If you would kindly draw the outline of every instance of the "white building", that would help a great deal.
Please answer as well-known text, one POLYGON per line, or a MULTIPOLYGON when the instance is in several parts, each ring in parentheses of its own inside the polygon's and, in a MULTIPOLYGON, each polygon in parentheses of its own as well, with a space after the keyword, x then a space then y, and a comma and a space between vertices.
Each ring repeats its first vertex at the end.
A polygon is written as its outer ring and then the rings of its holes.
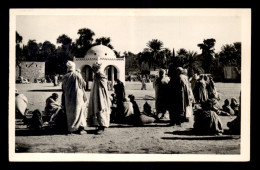
POLYGON ((97 61, 102 64, 101 66, 101 70, 107 77, 108 81, 111 81, 112 85, 114 84, 114 80, 118 79, 125 83, 125 59, 123 58, 116 58, 116 56, 113 50, 112 50, 106 46, 102 45, 96 45, 88 50, 84 58, 74 58, 74 61, 76 65, 76 69, 80 69, 83 77, 87 83, 88 85, 89 81, 93 81, 93 74, 91 66, 92 67, 93 63, 97 62, 97 61))

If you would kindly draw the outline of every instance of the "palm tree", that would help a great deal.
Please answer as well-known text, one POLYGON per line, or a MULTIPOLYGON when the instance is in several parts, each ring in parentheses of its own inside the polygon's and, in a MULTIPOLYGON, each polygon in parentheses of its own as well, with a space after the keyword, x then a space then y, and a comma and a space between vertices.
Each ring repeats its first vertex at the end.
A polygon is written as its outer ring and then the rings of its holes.
POLYGON ((153 57, 149 60, 152 60, 150 61, 154 67, 154 71, 156 69, 156 65, 158 64, 155 64, 159 61, 160 57, 159 53, 162 49, 163 45, 163 42, 157 39, 153 39, 147 43, 147 47, 149 48, 151 56, 153 57))
POLYGON ((214 52, 215 54, 214 49, 215 51, 214 46, 216 42, 216 40, 212 38, 210 39, 206 39, 202 42, 204 43, 198 44, 198 46, 202 51, 203 61, 204 59, 203 63, 203 67, 208 74, 210 71, 211 65, 214 58, 214 52))
POLYGON ((204 69, 202 67, 202 63, 198 57, 198 54, 196 52, 192 51, 188 51, 186 54, 185 65, 184 63, 183 68, 186 68, 188 71, 188 75, 191 76, 195 73, 204 73, 204 69))
POLYGON ((144 49, 144 51, 137 54, 137 58, 141 71, 142 69, 142 63, 147 63, 150 71, 151 68, 153 63, 153 61, 151 57, 150 52, 144 49))
POLYGON ((161 64, 160 67, 166 69, 168 68, 171 61, 171 56, 172 56, 171 52, 168 48, 164 48, 163 50, 159 52, 160 60, 159 64, 160 63, 161 64))
POLYGON ((186 55, 188 53, 186 49, 182 48, 181 48, 177 51, 177 55, 186 55))

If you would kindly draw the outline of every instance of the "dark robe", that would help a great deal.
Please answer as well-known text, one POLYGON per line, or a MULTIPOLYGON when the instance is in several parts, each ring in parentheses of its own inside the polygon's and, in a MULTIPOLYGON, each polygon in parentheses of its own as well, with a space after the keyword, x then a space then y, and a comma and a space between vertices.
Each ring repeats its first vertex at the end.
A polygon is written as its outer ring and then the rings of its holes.
POLYGON ((123 101, 123 100, 125 97, 125 88, 123 83, 121 82, 120 82, 115 85, 114 86, 116 97, 117 101, 123 101))
POLYGON ((203 111, 202 109, 198 109, 200 110, 195 111, 194 118, 194 129, 197 133, 207 135, 212 135, 220 133, 224 132, 223 131, 222 124, 220 119, 216 113, 217 112, 211 111, 213 110, 209 110, 203 111))
POLYGON ((168 77, 164 76, 165 77, 159 77, 155 80, 154 84, 155 90, 155 102, 156 110, 157 114, 162 113, 164 114, 168 108, 167 109, 168 103, 168 84, 170 80, 168 77))
POLYGON ((140 116, 138 115, 140 115, 140 111, 137 103, 135 102, 137 101, 131 101, 132 105, 133 103, 134 115, 140 116))

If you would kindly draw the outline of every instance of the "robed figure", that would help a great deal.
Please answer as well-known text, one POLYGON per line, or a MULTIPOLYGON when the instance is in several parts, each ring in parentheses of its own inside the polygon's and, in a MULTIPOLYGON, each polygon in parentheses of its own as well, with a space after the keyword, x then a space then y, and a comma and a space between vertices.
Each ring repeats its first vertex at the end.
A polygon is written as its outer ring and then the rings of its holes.
POLYGON ((114 90, 116 91, 114 91, 116 95, 117 102, 120 102, 118 101, 122 102, 125 97, 125 88, 123 82, 122 82, 118 79, 116 79, 116 84, 114 86, 114 90))
POLYGON ((208 99, 207 83, 204 79, 204 77, 202 74, 196 84, 196 85, 194 89, 194 96, 196 100, 197 103, 202 103, 207 101, 208 99))
POLYGON ((190 118, 192 110, 192 105, 191 96, 193 96, 191 93, 191 88, 189 83, 188 78, 185 72, 185 69, 180 69, 182 70, 177 70, 179 71, 179 75, 176 87, 177 87, 177 91, 176 96, 177 97, 176 104, 176 112, 181 116, 180 118, 181 120, 179 121, 185 121, 189 118, 190 118))
POLYGON ((93 64, 92 68, 95 75, 94 76, 93 84, 91 90, 89 101, 88 112, 87 120, 88 126, 93 126, 98 127, 98 133, 102 133, 103 132, 105 128, 109 127, 111 109, 110 106, 111 106, 111 102, 109 96, 107 88, 107 79, 104 74, 100 71, 101 64, 100 64, 96 62, 96 63, 93 64))
POLYGON ((66 65, 67 65, 68 70, 67 68, 68 73, 63 77, 62 87, 63 93, 63 105, 65 105, 65 110, 67 118, 67 123, 68 131, 71 132, 75 132, 79 131, 80 133, 83 132, 86 126, 86 103, 87 99, 85 95, 85 92, 86 84, 83 78, 79 72, 75 70, 75 63, 71 61, 68 61, 66 65))
POLYGON ((162 113, 161 118, 163 118, 166 112, 167 109, 168 111, 168 84, 170 80, 169 77, 166 77, 165 72, 165 70, 161 69, 159 71, 159 77, 157 78, 156 79, 154 83, 155 91, 155 104, 157 116, 161 113, 162 113))
POLYGON ((120 121, 121 118, 124 117, 124 110, 123 101, 125 97, 125 87, 123 83, 124 82, 122 82, 118 79, 116 79, 116 84, 114 86, 114 91, 116 95, 116 101, 117 105, 116 110, 116 121, 120 121))
POLYGON ((171 122, 170 124, 173 125, 181 125, 181 124, 186 116, 186 111, 188 106, 192 106, 191 105, 189 90, 189 83, 187 78, 184 74, 183 76, 183 69, 180 67, 178 67, 175 76, 177 77, 172 78, 170 82, 169 83, 169 92, 171 98, 172 98, 171 102, 173 103, 169 104, 169 110, 171 122))
POLYGON ((15 117, 16 119, 23 118, 25 117, 27 108, 28 102, 28 101, 27 97, 22 94, 19 94, 17 88, 15 91, 15 110, 16 112, 15 117))

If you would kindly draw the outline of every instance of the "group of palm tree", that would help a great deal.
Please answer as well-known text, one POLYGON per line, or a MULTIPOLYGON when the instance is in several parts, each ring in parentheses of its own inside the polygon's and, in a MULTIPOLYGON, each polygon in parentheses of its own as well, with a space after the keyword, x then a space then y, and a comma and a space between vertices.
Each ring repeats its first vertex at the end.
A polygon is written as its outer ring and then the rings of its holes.
POLYGON ((196 52, 192 51, 188 51, 183 48, 182 48, 177 51, 177 55, 175 57, 175 53, 174 48, 172 52, 171 51, 171 50, 167 48, 163 48, 163 42, 157 39, 153 39, 147 43, 147 48, 144 48, 143 52, 138 53, 136 57, 140 66, 143 63, 147 63, 149 67, 149 70, 155 70, 159 68, 168 69, 171 64, 173 63, 177 66, 175 67, 181 66, 188 69, 191 75, 194 72, 204 72, 203 67, 202 69, 202 64, 199 59, 200 59, 198 54, 196 52))
POLYGON ((217 72, 222 74, 224 66, 234 66, 240 69, 241 67, 241 42, 236 42, 232 44, 223 45, 220 53, 215 53, 214 47, 216 40, 212 38, 206 39, 201 43, 197 45, 201 50, 201 55, 193 51, 188 51, 184 48, 180 48, 176 53, 176 56, 173 48, 172 52, 167 48, 163 48, 163 42, 157 39, 153 39, 146 44, 147 48, 137 54, 136 58, 139 64, 145 63, 149 66, 149 71, 154 70, 161 68, 168 69, 170 65, 174 65, 176 67, 182 67, 188 69, 188 75, 191 76, 195 73, 201 74, 202 73, 212 73, 217 72))
POLYGON ((21 47, 23 37, 16 32, 16 63, 19 67, 19 63, 23 61, 46 61, 46 73, 49 74, 57 73, 61 74, 66 72, 65 64, 67 60, 72 60, 74 56, 77 57, 84 57, 88 49, 97 44, 102 44, 107 46, 114 51, 117 57, 127 57, 129 53, 133 54, 138 63, 140 68, 142 69, 141 65, 145 63, 149 67, 148 71, 155 70, 159 68, 168 69, 170 65, 174 64, 176 67, 180 66, 188 69, 188 74, 192 76, 194 72, 201 73, 209 73, 213 70, 215 70, 227 65, 235 66, 241 69, 241 42, 236 42, 229 45, 223 45, 220 53, 215 53, 214 48, 216 40, 212 38, 203 40, 203 43, 198 44, 198 46, 202 51, 200 55, 193 51, 188 51, 183 48, 179 49, 175 55, 174 47, 172 51, 168 48, 164 48, 163 42, 157 39, 153 39, 147 42, 146 47, 143 51, 136 54, 124 52, 122 56, 114 48, 111 43, 111 37, 101 37, 94 40, 95 33, 91 30, 87 28, 83 28, 78 30, 79 37, 74 43, 71 38, 64 34, 60 35, 57 39, 57 44, 61 44, 57 47, 47 40, 42 43, 38 43, 34 40, 29 40, 27 44, 21 47))

